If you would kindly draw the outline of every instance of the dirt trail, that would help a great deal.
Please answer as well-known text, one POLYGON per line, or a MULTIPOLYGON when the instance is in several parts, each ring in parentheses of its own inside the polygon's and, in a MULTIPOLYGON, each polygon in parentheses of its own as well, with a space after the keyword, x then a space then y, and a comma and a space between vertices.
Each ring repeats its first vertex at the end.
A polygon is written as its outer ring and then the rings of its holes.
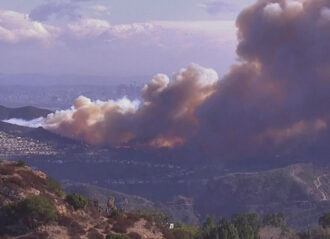
POLYGON ((316 179, 315 181, 314 179, 314 184, 317 190, 320 192, 321 196, 321 201, 328 201, 329 199, 329 198, 326 192, 322 189, 322 184, 323 186, 321 179, 326 176, 328 175, 325 174, 320 176, 319 175, 316 179))

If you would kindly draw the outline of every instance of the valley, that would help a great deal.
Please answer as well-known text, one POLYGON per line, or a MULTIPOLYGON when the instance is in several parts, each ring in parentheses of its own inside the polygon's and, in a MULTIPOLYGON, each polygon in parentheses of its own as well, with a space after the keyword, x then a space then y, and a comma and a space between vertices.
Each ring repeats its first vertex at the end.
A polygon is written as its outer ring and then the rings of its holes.
POLYGON ((76 190, 93 198, 97 198, 103 206, 109 196, 115 196, 124 208, 128 210, 144 208, 160 210, 173 215, 174 220, 181 220, 191 224, 197 224, 205 219, 209 215, 220 215, 228 217, 234 213, 245 212, 257 212, 263 214, 274 212, 283 212, 287 215, 289 225, 295 228, 302 228, 308 224, 314 225, 322 212, 330 209, 330 202, 328 196, 330 192, 330 169, 323 162, 318 164, 305 162, 259 170, 244 171, 244 169, 234 169, 224 163, 211 162, 204 164, 199 162, 189 163, 182 159, 177 159, 173 152, 169 151, 157 152, 149 152, 132 148, 115 148, 90 146, 78 141, 67 139, 40 128, 33 129, 9 124, 1 122, 0 127, 0 154, 2 159, 13 161, 24 159, 33 168, 44 171, 52 177, 60 181, 68 191, 76 190), (126 203, 137 195, 139 199, 134 203, 126 203))

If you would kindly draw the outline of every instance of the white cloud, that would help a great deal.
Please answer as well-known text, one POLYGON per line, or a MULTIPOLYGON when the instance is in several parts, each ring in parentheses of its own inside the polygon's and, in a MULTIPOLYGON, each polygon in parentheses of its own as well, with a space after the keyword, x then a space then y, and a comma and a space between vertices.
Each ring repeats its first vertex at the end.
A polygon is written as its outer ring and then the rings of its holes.
POLYGON ((198 6, 204 9, 208 13, 212 15, 224 14, 224 15, 228 14, 231 15, 232 19, 235 19, 237 14, 245 7, 246 7, 256 2, 256 0, 209 0, 205 3, 198 4, 198 6))
POLYGON ((37 45, 26 48, 25 44, 15 48, 1 47, 0 60, 7 72, 14 72, 18 71, 51 73, 90 74, 142 75, 157 72, 172 72, 177 68, 190 62, 195 62, 219 69, 223 72, 233 60, 236 41, 236 29, 234 21, 154 21, 138 23, 111 25, 111 23, 99 17, 87 17, 64 24, 60 23, 61 29, 30 19, 28 15, 17 13, 10 17, 5 17, 4 10, 0 14, 0 41, 12 43, 29 41, 30 42, 52 42, 49 48, 41 48, 37 45))
POLYGON ((82 37, 91 37, 96 36, 96 37, 104 33, 110 29, 110 23, 105 20, 90 18, 84 18, 86 19, 82 19, 77 22, 68 25, 69 29, 77 36, 82 37))
POLYGON ((110 11, 108 7, 103 5, 92 5, 94 6, 90 6, 90 9, 95 12, 95 13, 100 14, 110 15, 110 11))
POLYGON ((235 23, 234 21, 155 21, 157 22, 152 22, 154 25, 162 27, 164 29, 181 31, 183 32, 196 33, 203 34, 211 36, 217 36, 221 33, 227 32, 229 34, 236 32, 236 28, 235 23))
POLYGON ((155 25, 151 23, 134 23, 130 24, 125 24, 115 25, 110 28, 108 33, 113 36, 123 39, 127 39, 134 36, 141 34, 148 34, 156 30, 155 25))
POLYGON ((60 29, 56 27, 41 23, 37 21, 34 21, 26 14, 21 13, 13 11, 5 10, 0 10, 0 41, 8 43, 17 43, 25 41, 34 40, 40 41, 44 43, 48 44, 55 38, 59 35, 60 29))
POLYGON ((330 8, 324 7, 323 9, 322 7, 320 14, 322 18, 323 19, 329 21, 330 21, 330 8))
POLYGON ((225 11, 226 12, 233 12, 237 10, 238 8, 238 4, 232 1, 220 0, 212 0, 204 4, 199 4, 199 6, 203 8, 210 14, 218 14, 225 11))
POLYGON ((69 29, 77 36, 81 37, 82 40, 85 37, 96 37, 103 35, 102 40, 108 41, 119 40, 125 40, 146 41, 148 44, 153 42, 160 46, 166 44, 167 39, 175 39, 179 42, 182 41, 187 47, 189 42, 185 41, 189 38, 192 39, 208 39, 214 43, 218 42, 236 41, 236 27, 234 21, 156 21, 141 23, 111 25, 106 21, 98 19, 83 19, 75 23, 69 25, 69 29))

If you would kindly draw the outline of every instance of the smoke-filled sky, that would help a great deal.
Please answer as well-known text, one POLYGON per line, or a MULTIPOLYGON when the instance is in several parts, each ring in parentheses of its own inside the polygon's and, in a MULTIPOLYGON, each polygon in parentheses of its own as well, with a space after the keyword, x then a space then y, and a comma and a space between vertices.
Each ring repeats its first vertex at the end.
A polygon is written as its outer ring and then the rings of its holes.
MULTIPOLYGON (((216 69, 193 64, 176 72, 172 78, 163 74, 157 75, 142 89, 140 101, 132 101, 126 98, 104 102, 92 100, 82 96, 76 99, 72 108, 49 115, 43 122, 45 128, 65 136, 83 140, 92 144, 117 146, 124 145, 155 147, 188 147, 209 153, 213 159, 260 155, 267 151, 273 154, 283 153, 283 147, 287 147, 288 152, 296 147, 307 148, 311 145, 319 147, 317 152, 327 152, 330 135, 330 20, 330 0, 260 0, 241 11, 236 21, 238 32, 236 50, 238 62, 230 67, 224 77, 220 77, 216 69)), ((228 5, 216 10, 218 1, 198 6, 212 15, 224 10, 233 12, 237 6, 228 5)), ((80 28, 78 24, 71 27, 79 31, 78 35, 90 34, 90 28, 80 28)), ((213 63, 221 65, 221 61, 215 61, 212 57, 218 53, 214 51, 208 55, 213 63)), ((203 42, 200 38, 199 45, 186 47, 197 48, 203 53, 203 42)), ((166 22, 170 25, 181 30, 182 24, 166 22)), ((214 47, 218 42, 209 42, 214 47)), ((109 37, 107 33, 101 37, 109 37)), ((94 33, 98 28, 92 28, 94 33)))
POLYGON ((193 62, 214 68, 221 74, 225 73, 230 65, 235 60, 236 30, 234 22, 239 11, 253 0, 137 0, 9 0, 0 0, 0 73, 38 73, 56 75, 72 74, 77 75, 126 76, 132 77, 136 76, 151 75, 161 72, 168 73, 174 72, 181 67, 193 62))
POLYGON ((237 52, 240 62, 232 66, 226 76, 220 78, 215 70, 192 64, 178 71, 171 81, 167 75, 156 75, 143 89, 141 93, 142 101, 131 101, 127 99, 104 102, 94 102, 82 96, 76 100, 72 109, 49 115, 45 122, 45 127, 66 136, 81 139, 91 144, 116 145, 123 145, 127 144, 157 147, 173 147, 189 145, 207 152, 216 152, 213 157, 234 155, 254 155, 268 149, 274 153, 275 148, 294 142, 306 143, 317 142, 324 136, 329 137, 330 109, 330 0, 261 0, 242 11, 237 19, 238 39, 237 52))

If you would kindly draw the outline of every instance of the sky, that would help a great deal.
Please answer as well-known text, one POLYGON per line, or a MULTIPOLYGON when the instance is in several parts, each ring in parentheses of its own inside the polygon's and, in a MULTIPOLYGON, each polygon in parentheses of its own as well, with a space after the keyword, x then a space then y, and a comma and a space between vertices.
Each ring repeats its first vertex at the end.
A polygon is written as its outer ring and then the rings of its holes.
POLYGON ((126 77, 153 75, 160 73, 170 74, 191 63, 196 63, 204 66, 213 68, 221 75, 225 74, 236 58, 235 50, 237 46, 235 20, 239 12, 253 1, 247 0, 116 0, 1 0, 0 5, 0 74, 31 74, 58 75, 88 75, 126 77))

